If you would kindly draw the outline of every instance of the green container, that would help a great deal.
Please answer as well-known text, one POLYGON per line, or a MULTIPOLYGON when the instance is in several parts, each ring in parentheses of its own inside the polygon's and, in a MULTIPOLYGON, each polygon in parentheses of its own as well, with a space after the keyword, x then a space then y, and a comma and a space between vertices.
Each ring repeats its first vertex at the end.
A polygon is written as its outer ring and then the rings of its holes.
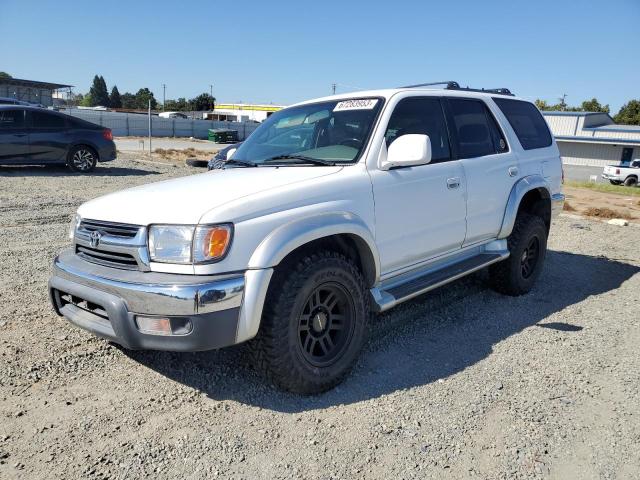
POLYGON ((220 129, 208 129, 208 140, 217 143, 238 143, 238 130, 220 129))

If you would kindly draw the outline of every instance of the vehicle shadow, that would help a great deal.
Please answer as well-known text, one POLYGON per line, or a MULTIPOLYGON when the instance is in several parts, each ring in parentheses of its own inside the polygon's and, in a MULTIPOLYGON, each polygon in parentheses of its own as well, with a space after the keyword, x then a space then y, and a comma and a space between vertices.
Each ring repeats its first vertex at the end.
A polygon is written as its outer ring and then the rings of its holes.
MULTIPOLYGON (((131 358, 173 380, 205 392, 211 399, 222 400, 228 399, 281 412, 298 412, 357 402, 446 378, 482 360, 491 354, 494 345, 514 334, 545 320, 551 315, 595 295, 612 291, 640 271, 640 267, 605 258, 549 250, 545 269, 536 287, 530 294, 520 297, 510 297, 499 295, 486 287, 486 272, 479 273, 408 302, 373 320, 368 342, 353 373, 337 388, 321 395, 306 397, 279 391, 271 386, 253 371, 243 346, 202 353, 138 352, 122 350, 131 358)), ((556 335, 580 335, 581 327, 560 322, 543 322, 539 326, 556 330, 556 335)), ((575 316, 573 322, 580 323, 580 316, 575 316)))
POLYGON ((160 172, 152 170, 148 170, 140 168, 132 168, 98 165, 91 173, 79 173, 73 172, 63 165, 51 165, 47 166, 0 166, 0 177, 110 177, 141 176, 161 174, 160 172))

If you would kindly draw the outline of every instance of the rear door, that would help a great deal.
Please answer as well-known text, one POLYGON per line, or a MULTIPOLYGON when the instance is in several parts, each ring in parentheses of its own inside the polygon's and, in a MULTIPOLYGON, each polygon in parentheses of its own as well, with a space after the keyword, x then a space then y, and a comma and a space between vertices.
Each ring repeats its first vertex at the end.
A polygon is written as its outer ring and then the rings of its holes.
POLYGON ((447 101, 450 130, 457 153, 457 158, 461 161, 467 185, 467 226, 464 245, 468 245, 497 237, 501 227, 507 201, 513 186, 519 177, 518 159, 515 153, 510 149, 505 136, 485 102, 480 99, 449 97, 447 101))
POLYGON ((0 109, 0 163, 5 164, 9 164, 24 163, 29 153, 28 132, 26 127, 25 110, 18 108, 13 109, 0 109))
POLYGON ((44 110, 34 110, 27 110, 27 115, 30 122, 29 142, 30 146, 29 155, 31 160, 37 163, 56 163, 66 161, 66 155, 71 138, 69 132, 69 125, 65 116, 44 110))

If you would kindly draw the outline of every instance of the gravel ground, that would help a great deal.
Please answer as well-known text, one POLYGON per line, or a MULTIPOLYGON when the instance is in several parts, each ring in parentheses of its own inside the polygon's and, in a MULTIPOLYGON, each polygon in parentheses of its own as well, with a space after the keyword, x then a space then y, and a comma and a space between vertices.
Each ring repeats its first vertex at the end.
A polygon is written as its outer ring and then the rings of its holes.
POLYGON ((289 478, 637 478, 640 471, 640 309, 638 293, 640 289, 640 226, 619 227, 562 215, 553 226, 545 271, 533 293, 519 298, 503 297, 487 289, 481 273, 416 299, 376 319, 371 326, 370 339, 353 374, 339 388, 317 397, 302 397, 275 391, 253 372, 243 346, 197 354, 124 351, 73 327, 53 313, 48 302, 46 285, 52 258, 66 243, 67 223, 79 203, 115 189, 195 172, 189 168, 137 163, 124 155, 86 178, 61 169, 0 168, 0 478, 289 478))

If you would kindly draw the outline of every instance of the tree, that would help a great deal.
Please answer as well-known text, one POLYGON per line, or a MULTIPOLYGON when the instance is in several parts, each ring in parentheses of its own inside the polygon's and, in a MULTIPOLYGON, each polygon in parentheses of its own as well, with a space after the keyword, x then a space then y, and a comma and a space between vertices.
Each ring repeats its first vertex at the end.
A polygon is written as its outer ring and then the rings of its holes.
POLYGON ((542 111, 546 111, 550 110, 550 107, 546 101, 540 99, 536 99, 535 102, 534 102, 537 108, 542 111))
POLYGON ((79 105, 81 106, 90 107, 95 105, 91 96, 91 93, 88 93, 82 97, 79 101, 79 105))
POLYGON ((615 115, 614 119, 616 123, 630 125, 640 125, 640 100, 632 100, 622 106, 619 112, 615 115))
POLYGON ((136 96, 128 92, 125 92, 125 93, 121 95, 121 103, 122 107, 120 108, 129 109, 135 109, 137 108, 136 103, 136 96))
POLYGON ((111 93, 109 97, 109 103, 111 108, 122 108, 122 101, 121 96, 117 87, 117 86, 114 85, 112 89, 111 93))
POLYGON ((190 100, 193 110, 198 111, 209 110, 213 110, 215 105, 215 98, 207 93, 203 93, 190 100))
POLYGON ((156 110, 158 104, 152 92, 147 88, 141 88, 135 95, 135 100, 136 108, 141 109, 147 109, 148 107, 149 101, 151 101, 151 109, 156 110))
POLYGON ((187 111, 191 110, 190 103, 183 97, 176 100, 166 100, 165 105, 165 111, 187 111))
POLYGON ((583 101, 580 109, 581 111, 592 112, 598 112, 609 113, 610 111, 609 105, 601 105, 596 98, 592 98, 591 100, 583 101))
POLYGON ((2 71, 0 71, 0 79, 9 79, 14 78, 11 75, 6 72, 2 71))
POLYGON ((109 96, 105 81, 103 77, 95 75, 89 93, 91 100, 91 106, 102 106, 109 107, 109 96))

